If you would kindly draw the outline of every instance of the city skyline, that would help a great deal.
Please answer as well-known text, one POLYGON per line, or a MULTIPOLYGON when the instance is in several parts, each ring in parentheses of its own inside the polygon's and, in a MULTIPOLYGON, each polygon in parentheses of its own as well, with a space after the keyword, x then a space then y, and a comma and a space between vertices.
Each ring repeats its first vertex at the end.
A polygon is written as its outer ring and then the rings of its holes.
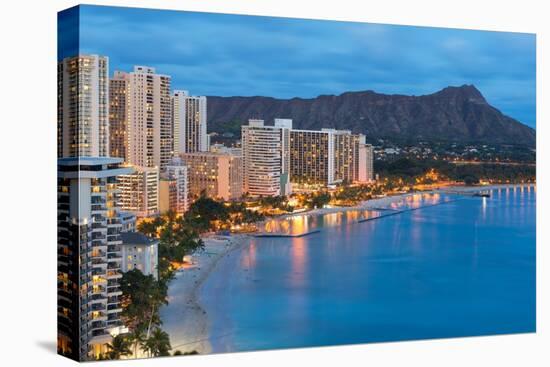
MULTIPOLYGON (((310 98, 323 94, 339 94, 346 91, 373 90, 380 93, 421 95, 433 93, 449 85, 475 84, 490 102, 506 114, 531 127, 536 128, 535 34, 481 31, 283 18, 93 6, 80 6, 80 46, 68 37, 61 37, 58 52, 60 59, 80 48, 79 52, 106 55, 110 58, 111 70, 131 70, 134 65, 147 65, 173 77, 173 89, 193 90, 195 95, 245 96, 261 95, 279 98, 310 98), (133 32, 138 27, 147 33, 133 32), (117 34, 114 38, 106 35, 117 34)), ((60 18, 60 29, 73 26, 78 20, 73 11, 60 18)))

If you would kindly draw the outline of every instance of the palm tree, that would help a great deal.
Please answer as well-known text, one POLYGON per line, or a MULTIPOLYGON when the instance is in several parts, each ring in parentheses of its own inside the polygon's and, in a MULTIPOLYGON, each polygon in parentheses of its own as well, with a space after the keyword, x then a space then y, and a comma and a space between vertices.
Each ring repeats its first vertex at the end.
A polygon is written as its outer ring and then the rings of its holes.
POLYGON ((149 356, 164 356, 169 355, 169 351, 171 348, 171 346, 168 334, 160 329, 161 328, 156 328, 151 335, 147 340, 144 345, 144 349, 149 353, 149 356))
POLYGON ((113 339, 111 343, 106 344, 108 350, 107 355, 109 359, 120 359, 121 356, 126 356, 132 353, 130 349, 130 344, 126 338, 121 335, 116 335, 113 339))
POLYGON ((146 341, 146 328, 141 325, 140 325, 134 329, 129 335, 129 339, 133 345, 134 352, 133 353, 134 358, 138 358, 137 354, 137 350, 138 346, 143 346, 146 341))

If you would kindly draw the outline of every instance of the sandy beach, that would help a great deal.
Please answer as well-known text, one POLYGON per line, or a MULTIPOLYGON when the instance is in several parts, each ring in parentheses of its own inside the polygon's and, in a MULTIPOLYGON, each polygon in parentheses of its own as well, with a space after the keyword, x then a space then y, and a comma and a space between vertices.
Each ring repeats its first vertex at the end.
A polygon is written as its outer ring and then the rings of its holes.
MULTIPOLYGON (((219 261, 233 251, 237 251, 247 245, 252 237, 245 234, 234 234, 230 236, 209 235, 202 238, 205 243, 205 250, 193 256, 194 266, 179 271, 169 287, 168 295, 169 299, 169 304, 161 309, 161 316, 164 330, 169 333, 172 347, 172 351, 178 350, 182 353, 196 351, 202 354, 208 354, 212 351, 209 338, 208 316, 198 301, 198 296, 201 286, 216 267, 219 261)), ((270 220, 278 220, 282 221, 294 216, 314 216, 340 212, 383 208, 414 195, 422 195, 440 193, 469 193, 490 190, 500 188, 513 188, 523 185, 494 185, 490 186, 475 186, 471 187, 461 186, 446 187, 429 191, 400 194, 368 200, 351 207, 331 207, 284 215, 270 220)))
POLYGON ((163 329, 170 335, 172 351, 180 350, 182 353, 196 351, 201 354, 208 354, 211 350, 208 338, 208 316, 201 306, 197 301, 197 295, 201 286, 215 266, 223 257, 247 244, 249 237, 245 235, 234 235, 230 236, 207 236, 202 238, 205 244, 205 250, 193 255, 194 266, 178 271, 169 286, 168 295, 169 304, 161 309, 161 318, 163 322, 163 329))

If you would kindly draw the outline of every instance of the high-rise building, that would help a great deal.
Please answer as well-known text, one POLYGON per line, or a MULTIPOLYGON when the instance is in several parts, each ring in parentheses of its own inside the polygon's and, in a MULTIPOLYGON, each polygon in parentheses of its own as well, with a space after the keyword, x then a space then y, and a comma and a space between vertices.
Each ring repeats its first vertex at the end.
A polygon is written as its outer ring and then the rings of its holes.
POLYGON ((95 55, 80 55, 67 58, 58 63, 58 157, 99 156, 109 156, 109 82, 108 78, 109 70, 107 57, 95 55))
POLYGON ((162 172, 172 156, 173 145, 172 136, 172 114, 170 93, 171 77, 166 75, 157 74, 154 68, 143 66, 135 66, 134 71, 129 73, 116 72, 114 80, 126 80, 126 132, 127 136, 126 161, 133 165, 141 167, 158 167, 162 172))
POLYGON ((270 196, 287 195, 291 193, 291 189, 289 177, 290 145, 290 131, 292 127, 292 120, 282 119, 276 119, 274 127, 265 125, 263 120, 249 120, 249 124, 242 126, 243 177, 243 191, 253 196, 270 196))
POLYGON ((129 78, 126 78, 126 74, 117 71, 109 83, 109 140, 110 156, 123 158, 127 162, 128 136, 127 132, 128 128, 128 110, 129 78))
POLYGON ((159 212, 159 171, 157 167, 140 167, 134 166, 134 172, 117 176, 119 192, 119 200, 118 205, 120 209, 134 214, 140 218, 157 215, 159 212))
POLYGON ((76 157, 58 159, 58 349, 64 354, 76 360, 86 360, 95 359, 106 352, 105 344, 111 342, 112 335, 124 331, 120 316, 121 311, 120 296, 121 241, 120 237, 121 225, 118 215, 117 196, 117 176, 131 173, 132 169, 120 166, 122 160, 117 158, 95 157, 76 157))
POLYGON ((369 144, 360 144, 359 149, 359 172, 358 181, 362 183, 368 183, 374 181, 374 172, 373 165, 374 155, 373 146, 369 144))
POLYGON ((334 137, 333 130, 314 131, 312 130, 291 130, 290 135, 290 178, 293 186, 310 189, 327 186, 334 183, 334 164, 335 160, 334 137))
POLYGON ((167 167, 165 172, 162 176, 159 189, 160 197, 159 204, 160 212, 164 213, 169 210, 181 215, 187 211, 188 207, 188 168, 179 157, 175 157, 167 167))
POLYGON ((242 167, 242 156, 239 150, 220 150, 213 152, 204 152, 184 153, 180 155, 184 163, 188 168, 189 190, 190 195, 197 198, 204 190, 207 196, 227 200, 235 200, 240 198, 243 194, 242 187, 243 182, 242 167))
POLYGON ((347 130, 333 130, 334 138, 335 155, 334 172, 334 181, 351 183, 359 180, 359 150, 360 144, 364 143, 365 139, 364 135, 358 134, 351 134, 351 132, 347 130))
POLYGON ((207 99, 203 96, 190 96, 188 91, 177 90, 173 92, 172 101, 172 125, 174 140, 173 150, 175 155, 183 153, 198 152, 203 152, 208 151, 208 142, 209 138, 207 134, 207 99))
POLYGON ((320 130, 299 130, 291 129, 290 134, 290 180, 295 187, 309 190, 342 182, 365 182, 366 177, 371 177, 366 173, 367 168, 372 176, 372 152, 367 149, 365 143, 365 136, 361 134, 353 134, 347 130, 324 129, 320 130), (368 152, 371 152, 370 165, 368 165, 368 152))

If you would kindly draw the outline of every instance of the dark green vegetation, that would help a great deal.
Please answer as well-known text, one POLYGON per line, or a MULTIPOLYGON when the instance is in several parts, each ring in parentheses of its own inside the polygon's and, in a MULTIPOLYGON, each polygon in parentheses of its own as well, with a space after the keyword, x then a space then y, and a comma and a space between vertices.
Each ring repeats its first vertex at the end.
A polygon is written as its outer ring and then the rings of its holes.
POLYGON ((198 199, 193 203, 185 214, 185 221, 194 228, 201 232, 215 231, 218 230, 230 229, 232 225, 248 224, 263 220, 263 215, 247 209, 244 203, 236 202, 223 203, 208 197, 203 192, 198 199))
POLYGON ((536 178, 536 168, 534 165, 518 164, 482 163, 466 164, 460 164, 437 160, 420 160, 408 158, 402 158, 389 162, 383 161, 376 161, 374 170, 379 174, 381 178, 387 178, 391 180, 401 179, 407 183, 414 184, 416 179, 424 175, 431 169, 436 170, 441 177, 453 181, 461 181, 467 184, 478 184, 480 180, 499 183, 518 183, 530 181, 533 182, 536 178))
POLYGON ((338 95, 324 95, 308 99, 301 98, 283 99, 257 96, 253 97, 208 97, 208 126, 210 131, 222 134, 231 132, 237 140, 240 135, 240 125, 247 123, 248 119, 262 117, 267 123, 272 124, 274 118, 293 118, 295 128, 316 130, 322 128, 348 129, 356 133, 362 133, 371 138, 384 138, 419 141, 450 141, 467 143, 524 145, 530 147, 535 147, 535 130, 503 114, 487 102, 479 90, 474 85, 464 85, 459 87, 449 87, 432 94, 420 96, 392 95, 381 94, 371 91, 348 92, 338 95))

